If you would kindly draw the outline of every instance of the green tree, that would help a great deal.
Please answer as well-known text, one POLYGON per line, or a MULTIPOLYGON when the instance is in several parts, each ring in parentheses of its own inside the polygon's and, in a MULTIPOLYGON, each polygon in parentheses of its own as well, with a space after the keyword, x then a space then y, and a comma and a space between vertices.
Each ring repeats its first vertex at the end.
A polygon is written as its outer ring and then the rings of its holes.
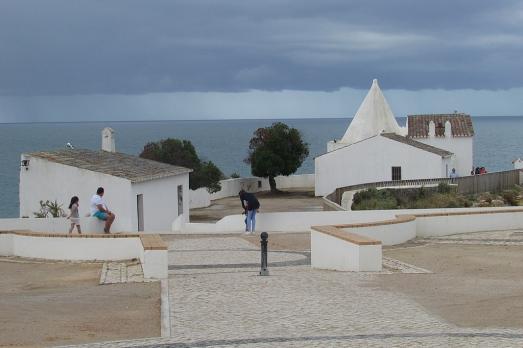
POLYGON ((249 144, 249 152, 245 162, 251 165, 251 171, 253 175, 268 178, 272 193, 278 191, 276 187, 275 177, 279 175, 289 175, 294 173, 301 165, 309 153, 308 144, 303 141, 300 133, 298 130, 280 122, 275 122, 272 126, 258 129, 254 132, 249 144))
POLYGON ((140 157, 161 162, 186 167, 194 170, 189 175, 189 187, 194 190, 205 186, 210 193, 218 192, 221 188, 220 181, 224 176, 219 168, 212 161, 202 161, 198 156, 194 147, 190 141, 169 138, 155 142, 151 142, 145 145, 140 157))

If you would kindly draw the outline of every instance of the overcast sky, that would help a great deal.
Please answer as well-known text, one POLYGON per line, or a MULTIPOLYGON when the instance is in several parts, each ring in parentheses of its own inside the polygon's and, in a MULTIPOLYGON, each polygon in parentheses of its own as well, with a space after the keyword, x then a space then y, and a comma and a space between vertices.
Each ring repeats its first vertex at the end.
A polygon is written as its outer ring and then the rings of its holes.
POLYGON ((410 113, 463 111, 475 115, 523 115, 523 2, 486 0, 452 1, 389 0, 375 1, 323 0, 184 0, 115 0, 0 0, 0 122, 234 118, 349 117, 354 114, 373 79, 377 78, 397 117, 410 113))

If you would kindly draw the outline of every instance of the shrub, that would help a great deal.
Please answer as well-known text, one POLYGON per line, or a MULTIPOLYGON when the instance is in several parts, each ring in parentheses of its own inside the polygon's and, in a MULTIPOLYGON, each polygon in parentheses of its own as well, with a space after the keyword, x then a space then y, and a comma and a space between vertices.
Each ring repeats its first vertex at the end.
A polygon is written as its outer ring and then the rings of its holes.
POLYGON ((517 195, 514 191, 510 190, 505 190, 507 191, 503 191, 502 196, 504 201, 508 204, 512 206, 516 206, 519 205, 518 198, 517 200, 517 195))
POLYGON ((66 215, 63 209, 62 208, 62 204, 59 204, 56 200, 53 202, 46 200, 47 201, 40 200, 39 205, 40 203, 40 208, 38 212, 34 212, 33 215, 34 214, 36 218, 46 218, 50 215, 55 218, 64 216, 66 215))
POLYGON ((235 172, 231 174, 230 177, 231 178, 240 178, 240 175, 237 173, 235 172))
POLYGON ((446 183, 439 183, 437 187, 437 192, 440 193, 444 194, 446 193, 450 193, 452 190, 451 186, 446 183))

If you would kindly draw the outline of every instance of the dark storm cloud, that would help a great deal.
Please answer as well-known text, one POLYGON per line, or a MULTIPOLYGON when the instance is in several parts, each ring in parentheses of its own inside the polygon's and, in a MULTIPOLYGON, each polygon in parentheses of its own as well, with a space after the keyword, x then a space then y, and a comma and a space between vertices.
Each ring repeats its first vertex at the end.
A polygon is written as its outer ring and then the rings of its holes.
POLYGON ((197 0, 136 1, 2 0, 0 4, 0 95, 137 94, 188 91, 240 91, 252 89, 269 90, 334 90, 341 87, 368 88, 372 78, 377 77, 387 81, 387 88, 411 89, 438 88, 506 89, 523 86, 523 7, 519 1, 447 1, 391 0, 373 1, 197 0))

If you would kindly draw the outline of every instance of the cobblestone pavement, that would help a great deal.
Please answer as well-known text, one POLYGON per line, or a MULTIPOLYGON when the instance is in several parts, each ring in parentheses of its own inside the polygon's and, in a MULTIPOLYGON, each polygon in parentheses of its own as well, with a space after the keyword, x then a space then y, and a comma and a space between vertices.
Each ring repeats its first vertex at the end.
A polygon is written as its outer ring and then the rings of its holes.
MULTIPOLYGON (((296 261, 307 262, 307 253, 285 252, 269 253, 269 266, 271 275, 267 277, 258 276, 259 252, 255 252, 253 246, 240 238, 216 238, 207 238, 179 240, 171 244, 170 260, 171 266, 170 273, 171 333, 172 337, 107 343, 89 346, 117 347, 138 346, 161 347, 341 347, 354 346, 377 347, 442 347, 451 346, 510 347, 523 345, 523 330, 477 329, 458 328, 433 315, 404 295, 371 286, 369 282, 377 277, 391 276, 386 274, 342 272, 314 270, 307 265, 295 265, 296 261), (280 267, 271 267, 271 262, 280 263, 280 267)), ((416 268, 420 273, 426 270, 416 268)))
POLYGON ((131 260, 123 262, 104 262, 102 268, 99 284, 102 285, 122 283, 131 282, 148 282, 152 280, 144 279, 142 266, 139 260, 133 261, 131 260))

